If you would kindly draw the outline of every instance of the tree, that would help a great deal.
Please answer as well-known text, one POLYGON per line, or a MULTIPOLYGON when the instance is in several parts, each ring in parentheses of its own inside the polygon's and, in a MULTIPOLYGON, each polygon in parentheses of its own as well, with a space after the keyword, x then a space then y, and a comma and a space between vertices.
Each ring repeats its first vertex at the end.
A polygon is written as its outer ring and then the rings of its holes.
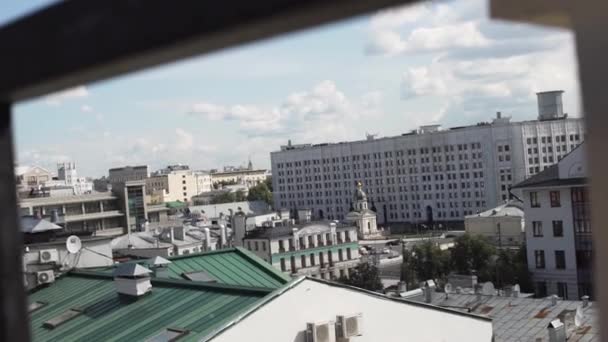
POLYGON ((362 262, 353 270, 348 278, 344 276, 340 277, 338 281, 344 284, 353 286, 372 291, 379 291, 383 290, 383 286, 381 281, 377 267, 369 263, 362 262))
POLYGON ((235 201, 238 202, 244 201, 247 200, 247 196, 245 196, 245 194, 243 190, 237 190, 234 195, 235 195, 235 201))
POLYGON ((247 198, 248 201, 253 201, 260 200, 272 205, 272 193, 265 182, 261 182, 256 185, 250 188, 247 198))
POLYGON ((272 191, 273 193, 272 178, 272 177, 271 176, 267 177, 264 181, 264 182, 271 193, 272 191))
POLYGON ((451 257, 452 269, 461 274, 471 274, 474 270, 482 278, 486 278, 487 276, 492 274, 490 269, 491 257, 496 254, 494 246, 487 241, 483 236, 477 235, 472 235, 467 233, 456 238, 454 247, 451 251, 451 257))
POLYGON ((402 249, 402 260, 400 277, 400 281, 405 282, 408 289, 415 285, 416 280, 415 277, 415 272, 413 263, 413 259, 410 250, 409 252, 404 246, 402 249))
POLYGON ((448 254, 440 249, 437 245, 430 241, 426 241, 415 246, 412 251, 412 265, 418 281, 424 281, 430 279, 435 279, 444 277, 448 273, 449 263, 448 254))
POLYGON ((222 192, 213 196, 210 201, 211 204, 215 204, 228 203, 235 202, 236 198, 234 193, 229 192, 225 191, 227 192, 222 192))

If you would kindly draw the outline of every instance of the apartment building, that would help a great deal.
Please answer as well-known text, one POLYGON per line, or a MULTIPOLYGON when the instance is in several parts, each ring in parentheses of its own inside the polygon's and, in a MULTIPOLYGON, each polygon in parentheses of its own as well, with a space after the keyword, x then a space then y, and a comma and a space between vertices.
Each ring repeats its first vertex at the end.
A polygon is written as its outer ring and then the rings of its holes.
POLYGON ((522 191, 523 195, 526 226, 526 239, 528 263, 536 288, 536 294, 540 297, 553 294, 565 299, 578 299, 585 295, 594 297, 592 270, 593 262, 593 249, 590 219, 590 207, 587 180, 587 171, 584 145, 581 145, 566 156, 557 164, 514 186, 522 191))
POLYGON ((52 174, 47 170, 41 167, 35 166, 19 166, 15 168, 16 184, 18 189, 26 189, 37 188, 38 186, 42 186, 47 182, 52 180, 52 174))
POLYGON ((186 165, 170 165, 163 169, 154 172, 150 177, 146 179, 147 195, 151 196, 154 202, 172 202, 176 201, 185 202, 190 202, 193 197, 203 192, 207 192, 211 190, 212 184, 211 176, 207 172, 201 171, 193 171, 186 165))
MULTIPOLYGON (((293 275, 305 275, 327 279, 336 279, 342 276, 348 276, 353 268, 359 264, 359 246, 357 236, 357 226, 339 223, 332 221, 319 221, 315 222, 305 219, 300 223, 296 224, 289 221, 279 221, 247 231, 243 242, 243 246, 271 264, 276 268, 293 275)), ((299 215, 305 217, 303 213, 299 215)))
POLYGON ((210 174, 212 179, 212 184, 228 183, 232 183, 245 185, 248 187, 254 186, 270 177, 270 171, 263 169, 253 169, 253 165, 250 161, 247 168, 241 167, 224 167, 223 171, 212 170, 210 174))
POLYGON ((274 203, 279 208, 311 208, 315 218, 344 219, 351 205, 351 190, 356 181, 362 181, 372 208, 377 214, 379 223, 399 222, 420 223, 462 222, 464 217, 495 207, 509 199, 509 187, 537 173, 554 164, 584 140, 583 119, 569 117, 563 113, 561 99, 562 91, 538 93, 539 115, 537 120, 513 122, 499 112, 492 121, 469 126, 441 129, 440 125, 429 125, 399 136, 382 138, 369 137, 361 141, 298 145, 289 143, 271 154, 273 175, 274 203))
POLYGON ((525 239, 524 227, 525 227, 524 219, 523 204, 517 201, 511 200, 495 208, 476 214, 466 216, 464 221, 465 225, 465 231, 470 234, 475 234, 483 236, 489 241, 499 247, 506 246, 521 246, 525 239))
POLYGON ((110 184, 118 182, 136 181, 140 180, 144 180, 149 177, 149 169, 147 165, 141 165, 137 166, 127 166, 109 169, 108 181, 110 184))

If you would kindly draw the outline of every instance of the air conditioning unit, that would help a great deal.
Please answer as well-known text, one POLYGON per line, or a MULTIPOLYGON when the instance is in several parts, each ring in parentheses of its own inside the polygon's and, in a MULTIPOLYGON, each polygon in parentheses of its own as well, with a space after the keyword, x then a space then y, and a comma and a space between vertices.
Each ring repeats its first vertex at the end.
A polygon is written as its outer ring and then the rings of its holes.
POLYGON ((55 262, 56 264, 59 260, 59 258, 58 251, 55 249, 49 249, 45 250, 40 250, 39 253, 39 259, 40 263, 50 263, 55 262))
POLYGON ((362 314, 358 314, 349 316, 337 316, 336 325, 336 336, 342 338, 348 338, 362 335, 362 314))
POLYGON ((54 282, 55 278, 54 271, 52 270, 46 270, 48 271, 44 271, 36 272, 37 285, 38 284, 39 285, 46 284, 54 282))
POLYGON ((323 323, 307 323, 306 336, 306 342, 335 342, 335 328, 333 322, 327 322, 323 323))

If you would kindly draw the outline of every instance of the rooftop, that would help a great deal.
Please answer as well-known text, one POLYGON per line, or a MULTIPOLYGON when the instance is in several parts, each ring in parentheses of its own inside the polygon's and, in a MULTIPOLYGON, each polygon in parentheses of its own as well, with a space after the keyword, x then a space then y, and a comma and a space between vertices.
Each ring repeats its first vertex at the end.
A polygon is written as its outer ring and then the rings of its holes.
MULTIPOLYGON (((253 287, 271 289, 275 289, 289 282, 292 279, 287 275, 282 273, 252 253, 244 249, 237 247, 202 253, 170 257, 166 258, 171 262, 168 266, 168 277, 171 279, 182 280, 186 278, 184 274, 194 272, 205 272, 219 284, 253 287)), ((152 259, 131 261, 137 263, 149 268, 151 267, 152 259)), ((101 272, 107 274, 111 274, 113 267, 99 270, 101 272)))
POLYGON ((105 200, 114 200, 118 197, 109 192, 104 192, 102 193, 97 193, 78 195, 59 197, 49 197, 29 198, 23 199, 19 202, 21 207, 28 206, 36 206, 47 205, 64 204, 86 202, 98 201, 105 200))
POLYGON ((494 208, 477 214, 465 216, 465 218, 488 217, 500 217, 504 216, 519 217, 523 217, 524 213, 522 208, 520 204, 512 201, 508 201, 510 202, 504 203, 494 208))
MULTIPOLYGON (((477 300, 477 294, 462 294, 450 293, 447 299, 445 293, 435 293, 432 300, 432 304, 442 307, 449 308, 486 316, 492 318, 494 333, 497 341, 539 341, 548 341, 547 327, 552 320, 560 318, 563 323, 565 314, 571 314, 573 318, 577 308, 582 305, 582 301, 557 300, 557 304, 553 306, 550 298, 534 298, 491 296, 482 295, 481 300, 477 300)), ((586 341, 599 340, 599 309, 592 301, 588 306, 582 310, 584 316, 580 327, 575 327, 572 320, 567 332, 568 340, 579 341, 586 341)), ((424 302, 424 296, 407 299, 419 302, 424 302)))
POLYGON ((202 340, 214 330, 234 319, 236 315, 250 307, 270 292, 271 290, 194 282, 184 280, 152 279, 153 291, 136 299, 123 298, 117 294, 112 275, 92 272, 75 271, 60 278, 49 286, 41 288, 29 295, 30 308, 34 302, 43 303, 41 307, 30 313, 30 326, 33 341, 77 341, 104 341, 109 340, 146 341, 170 328, 188 331, 185 340, 202 340), (74 317, 53 328, 45 327, 45 322, 64 317, 71 312, 74 317))
POLYGON ((346 229, 356 229, 355 226, 338 222, 338 223, 331 221, 312 221, 314 222, 299 223, 293 224, 289 223, 285 226, 267 227, 258 227, 255 229, 247 232, 246 238, 252 238, 256 239, 265 238, 276 238, 289 236, 293 235, 293 230, 296 228, 299 234, 317 234, 325 232, 329 232, 331 223, 335 223, 337 230, 346 229))

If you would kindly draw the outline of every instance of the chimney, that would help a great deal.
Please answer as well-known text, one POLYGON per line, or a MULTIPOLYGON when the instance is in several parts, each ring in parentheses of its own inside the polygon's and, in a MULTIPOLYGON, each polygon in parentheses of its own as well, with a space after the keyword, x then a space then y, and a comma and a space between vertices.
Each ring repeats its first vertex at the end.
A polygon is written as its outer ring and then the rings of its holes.
POLYGON ((502 116, 500 111, 497 111, 496 113, 496 117, 497 119, 501 119, 501 115, 502 116))
POLYGON ((589 305, 589 296, 586 295, 581 297, 582 303, 582 307, 585 308, 589 305))
POLYGON ((183 241, 184 239, 184 227, 182 226, 178 227, 173 227, 173 231, 174 239, 175 239, 183 241))
POLYGON ((205 251, 209 251, 211 248, 211 242, 210 229, 207 227, 206 226, 203 230, 205 238, 205 247, 204 245, 205 251))
POLYGON ((552 306, 556 306, 557 304, 558 296, 556 295, 552 295, 550 296, 551 300, 551 304, 552 306))
POLYGON ((565 342, 566 340, 566 336, 565 325, 559 320, 561 319, 556 319, 552 321, 551 321, 548 327, 549 342, 565 342))
POLYGON ((53 223, 57 223, 59 220, 59 216, 58 211, 57 209, 53 209, 51 213, 51 222, 53 223))
POLYGON ((136 298, 144 295, 150 292, 152 288, 150 278, 150 274, 152 271, 136 263, 122 263, 117 266, 114 271, 114 281, 117 293, 120 295, 136 298))
POLYGON ((153 272, 155 277, 160 278, 169 278, 169 264, 171 264, 171 261, 159 256, 157 256, 153 258, 148 260, 148 263, 153 272))
POLYGON ((220 230, 220 239, 219 250, 227 245, 226 228, 224 224, 219 224, 220 230))

